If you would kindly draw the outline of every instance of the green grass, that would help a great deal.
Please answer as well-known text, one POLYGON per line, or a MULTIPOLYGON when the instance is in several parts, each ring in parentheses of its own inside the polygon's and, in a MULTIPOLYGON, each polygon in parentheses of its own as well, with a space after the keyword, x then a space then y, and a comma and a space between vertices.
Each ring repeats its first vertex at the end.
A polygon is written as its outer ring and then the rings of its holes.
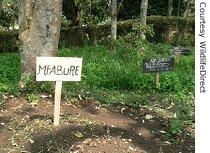
POLYGON ((94 88, 123 91, 135 91, 143 93, 156 91, 157 92, 178 92, 183 89, 183 93, 194 92, 194 59, 193 55, 186 57, 181 57, 179 63, 176 63, 176 67, 175 71, 171 72, 165 72, 161 73, 161 85, 158 90, 154 85, 155 73, 142 73, 142 62, 143 58, 151 58, 159 56, 164 57, 170 55, 170 46, 146 44, 145 45, 144 55, 141 55, 138 50, 139 49, 128 45, 118 46, 118 50, 114 53, 110 52, 107 47, 103 46, 76 48, 76 47, 65 49, 60 50, 59 56, 64 56, 83 57, 84 62, 83 63, 82 82, 78 83, 67 83, 66 86, 81 86, 89 88, 94 88))
MULTIPOLYGON (((110 52, 108 48, 104 45, 80 47, 64 48, 59 51, 58 56, 71 57, 83 57, 82 82, 68 82, 64 83, 64 92, 70 95, 80 94, 84 94, 84 96, 97 97, 105 103, 111 104, 112 103, 119 103, 133 105, 137 103, 144 104, 149 100, 141 100, 146 98, 141 98, 148 94, 152 95, 153 93, 170 94, 174 94, 181 93, 185 94, 194 93, 194 56, 193 52, 190 56, 182 56, 176 64, 175 66, 175 70, 171 72, 163 72, 160 76, 160 85, 157 89, 154 84, 155 80, 155 73, 142 73, 142 62, 144 58, 148 58, 172 56, 170 50, 171 50, 171 46, 163 44, 159 44, 143 43, 139 46, 129 45, 131 44, 118 43, 116 52, 110 52), (103 98, 103 92, 111 94, 115 95, 113 96, 103 98), (119 97, 117 98, 110 98, 112 97, 119 97)), ((18 83, 20 76, 20 55, 17 53, 9 53, 0 55, 0 92, 13 92, 18 91, 18 83)), ((49 83, 39 83, 37 87, 32 78, 27 81, 28 87, 27 92, 37 92, 50 89, 51 91, 49 83)))
POLYGON ((5 92, 14 92, 18 90, 18 82, 20 78, 20 55, 17 53, 2 53, 4 54, 0 54, 0 93, 5 92))

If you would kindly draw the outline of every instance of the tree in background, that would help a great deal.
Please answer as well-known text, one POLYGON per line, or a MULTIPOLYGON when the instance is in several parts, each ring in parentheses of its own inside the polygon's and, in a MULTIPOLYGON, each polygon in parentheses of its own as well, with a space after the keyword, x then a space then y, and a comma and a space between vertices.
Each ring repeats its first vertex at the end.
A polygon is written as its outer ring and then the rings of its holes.
POLYGON ((116 38, 117 36, 117 0, 112 0, 111 3, 111 37, 112 49, 115 49, 113 48, 115 45, 116 38))
MULTIPOLYGON (((143 27, 146 27, 146 22, 147 14, 148 4, 148 0, 142 0, 140 10, 140 22, 143 27)), ((141 38, 145 39, 145 35, 143 31, 141 34, 141 38)))
POLYGON ((30 74, 35 75, 36 57, 39 56, 54 56, 57 52, 58 48, 58 44, 60 33, 61 20, 62 0, 47 0, 49 1, 43 0, 36 1, 30 0, 19 0, 19 37, 21 44, 20 48, 21 54, 21 76, 24 80, 24 76, 30 74))
MULTIPOLYGON (((191 9, 194 9, 194 2, 196 1, 192 0, 186 0, 185 5, 184 13, 183 14, 184 19, 185 18, 191 15, 191 9)), ((180 31, 179 32, 179 43, 180 45, 184 45, 185 40, 187 36, 187 31, 186 27, 181 27, 180 31)))
POLYGON ((173 0, 168 0, 168 11, 167 16, 171 16, 172 15, 173 7, 173 0))
POLYGON ((185 8, 184 11, 183 16, 184 18, 191 15, 192 13, 193 12, 195 12, 193 11, 191 13, 191 9, 192 10, 194 9, 195 1, 196 0, 186 0, 185 8))
MULTIPOLYGON (((175 32, 173 31, 172 30, 170 24, 169 26, 166 30, 165 42, 170 43, 173 36, 175 32)), ((173 8, 173 0, 168 0, 168 8, 167 15, 168 17, 172 16, 173 8)))

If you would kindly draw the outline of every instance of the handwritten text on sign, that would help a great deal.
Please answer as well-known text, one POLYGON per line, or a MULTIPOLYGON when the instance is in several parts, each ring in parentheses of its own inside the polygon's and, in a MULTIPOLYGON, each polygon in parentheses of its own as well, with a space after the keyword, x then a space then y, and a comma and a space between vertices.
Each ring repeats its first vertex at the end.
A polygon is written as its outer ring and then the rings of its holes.
POLYGON ((169 71, 173 70, 174 66, 174 58, 158 58, 156 59, 144 59, 143 62, 143 72, 154 72, 169 71))
POLYGON ((187 56, 191 54, 189 53, 191 53, 189 48, 183 47, 175 47, 172 49, 172 53, 175 54, 187 56))
POLYGON ((81 79, 82 62, 82 58, 64 57, 37 57, 36 60, 36 81, 80 81, 81 79))

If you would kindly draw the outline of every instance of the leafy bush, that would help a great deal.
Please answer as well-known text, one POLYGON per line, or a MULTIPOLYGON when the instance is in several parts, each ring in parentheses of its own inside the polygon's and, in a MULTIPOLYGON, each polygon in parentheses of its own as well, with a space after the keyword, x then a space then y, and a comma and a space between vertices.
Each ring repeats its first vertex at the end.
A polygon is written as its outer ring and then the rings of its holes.
POLYGON ((0 53, 7 52, 16 52, 18 49, 18 35, 13 32, 0 31, 0 53))

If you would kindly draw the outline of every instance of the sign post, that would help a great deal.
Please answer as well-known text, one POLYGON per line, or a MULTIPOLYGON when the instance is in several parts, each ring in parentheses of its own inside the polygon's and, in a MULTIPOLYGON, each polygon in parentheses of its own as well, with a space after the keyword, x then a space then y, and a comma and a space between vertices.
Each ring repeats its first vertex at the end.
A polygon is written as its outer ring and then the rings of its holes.
POLYGON ((143 62, 143 72, 148 73, 156 73, 155 80, 155 84, 157 88, 160 84, 160 72, 168 71, 172 71, 174 68, 174 58, 168 57, 170 58, 164 58, 148 59, 144 59, 143 62))
POLYGON ((54 105, 54 125, 57 126, 59 125, 60 113, 60 105, 61 95, 62 85, 62 81, 56 81, 55 90, 54 105))
POLYGON ((54 125, 57 126, 59 125, 60 113, 61 89, 62 91, 62 81, 81 81, 82 62, 82 58, 64 57, 37 57, 36 60, 36 81, 56 81, 55 88, 54 108, 54 125))
POLYGON ((156 77, 155 81, 156 87, 159 87, 160 83, 160 73, 158 72, 156 72, 156 77))

